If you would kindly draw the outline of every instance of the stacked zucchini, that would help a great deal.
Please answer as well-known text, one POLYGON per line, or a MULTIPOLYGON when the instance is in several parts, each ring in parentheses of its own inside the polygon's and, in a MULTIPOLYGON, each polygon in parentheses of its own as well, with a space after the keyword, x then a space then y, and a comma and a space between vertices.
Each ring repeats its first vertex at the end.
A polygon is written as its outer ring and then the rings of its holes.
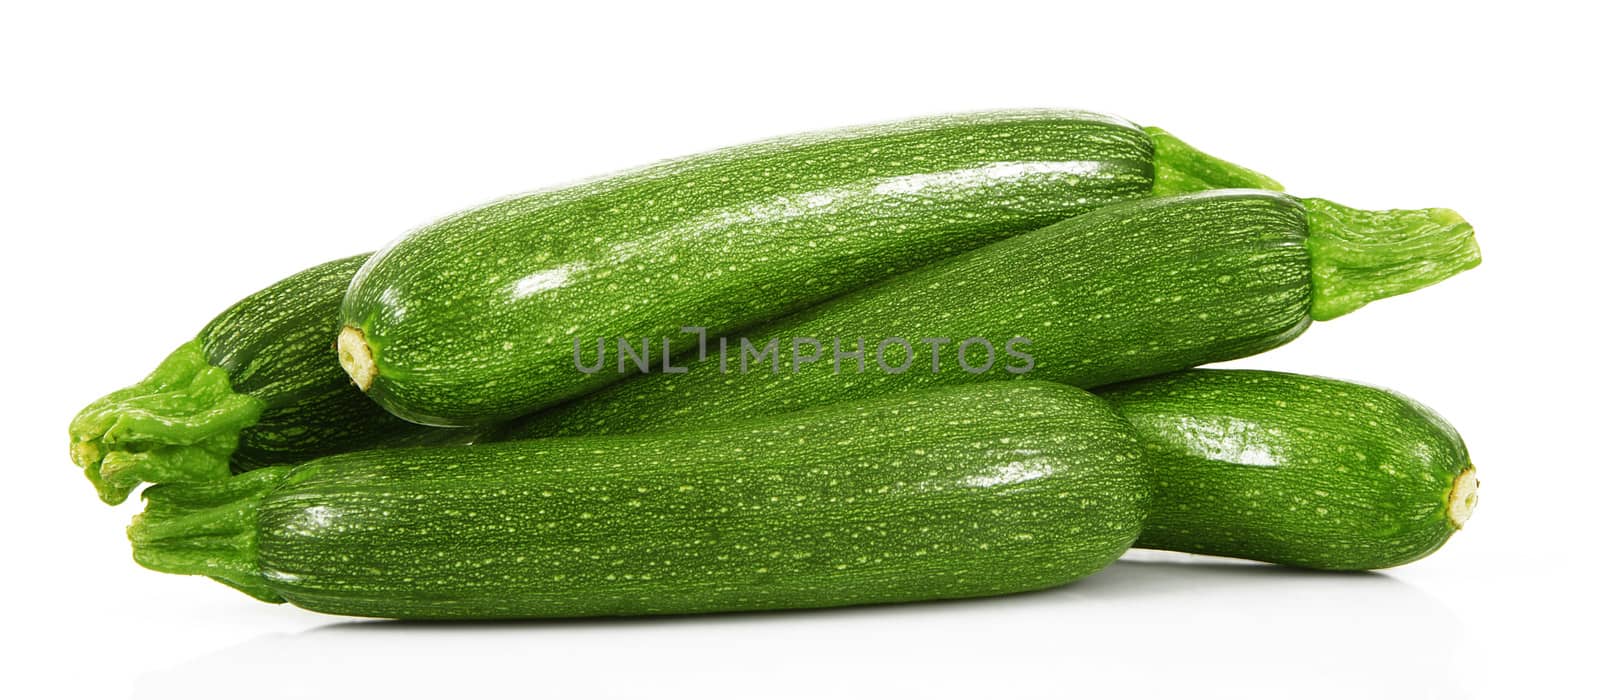
POLYGON ((71 422, 72 458, 109 504, 144 486, 145 510, 128 529, 136 561, 158 571, 209 576, 260 599, 350 616, 459 619, 678 613, 816 607, 997 595, 1054 586, 1097 572, 1133 546, 1236 557, 1320 570, 1398 566, 1436 551, 1467 519, 1476 501, 1476 475, 1458 433, 1429 409, 1390 391, 1315 376, 1191 368, 1260 353, 1292 340, 1310 325, 1440 281, 1479 263, 1472 229, 1450 209, 1364 211, 1284 194, 1272 179, 1199 152, 1166 132, 1093 113, 1038 110, 959 115, 808 134, 703 154, 469 209, 412 232, 377 253, 317 265, 234 304, 143 380, 91 403, 71 422))

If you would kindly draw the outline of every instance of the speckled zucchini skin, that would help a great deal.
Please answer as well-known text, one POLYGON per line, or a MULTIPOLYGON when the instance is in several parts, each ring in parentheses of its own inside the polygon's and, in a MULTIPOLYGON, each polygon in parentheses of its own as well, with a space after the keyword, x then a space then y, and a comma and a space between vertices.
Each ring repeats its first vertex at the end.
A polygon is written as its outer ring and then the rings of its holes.
POLYGON ((1394 392, 1330 379, 1263 371, 1193 370, 1105 389, 1100 392, 1138 431, 1155 471, 1156 504, 1138 543, 1138 547, 1237 557, 1319 569, 1377 569, 1408 563, 1435 551, 1459 528, 1448 512, 1453 484, 1470 466, 1469 455, 1456 431, 1434 412, 1394 392))
MULTIPOLYGON (((1117 204, 944 261, 745 332, 758 346, 778 338, 781 372, 760 368, 747 374, 721 372, 717 360, 692 364, 686 373, 641 375, 510 424, 505 437, 623 433, 677 428, 906 391, 920 387, 1026 377, 1090 387, 1246 356, 1274 348, 1298 336, 1309 325, 1312 288, 1305 209, 1291 197, 1263 191, 1219 191, 1117 204), (958 367, 955 343, 944 346, 937 373, 930 350, 918 344, 916 359, 904 373, 889 374, 879 368, 870 346, 865 373, 848 359, 835 375, 829 346, 826 360, 794 369, 790 349, 794 338, 849 339, 932 338, 987 338, 996 346, 996 366, 978 375, 958 367), (1026 375, 1009 374, 1003 367, 1012 362, 998 345, 1015 336, 1027 337, 1035 365, 1026 375)), ((890 347, 887 364, 900 364, 904 351, 890 347)))
POLYGON ((696 336, 680 329, 695 325, 715 334, 760 322, 961 251, 1152 191, 1155 179, 1151 138, 1131 123, 1091 113, 1041 110, 957 115, 812 134, 718 151, 564 188, 521 196, 465 211, 413 232, 374 256, 356 277, 343 304, 343 322, 363 333, 378 372, 367 393, 391 411, 412 421, 438 425, 469 425, 513 418, 616 380, 617 373, 582 374, 573 368, 573 337, 671 338, 682 349, 696 336))
POLYGON ((353 276, 370 255, 364 254, 325 263, 299 272, 239 301, 213 319, 197 337, 208 363, 225 371, 235 392, 259 399, 264 404, 258 421, 239 432, 239 443, 230 460, 235 472, 271 465, 293 465, 324 455, 389 446, 432 444, 465 438, 464 433, 431 431, 399 419, 378 407, 355 388, 337 363, 330 339, 338 330, 338 307, 353 276))
MULTIPOLYGON (((261 499, 251 532, 264 588, 256 593, 326 613, 393 618, 499 618, 680 613, 836 606, 996 595, 1055 586, 1089 574, 1111 563, 1132 544, 1149 509, 1148 473, 1132 430, 1104 402, 1081 390, 1047 383, 1013 382, 940 389, 680 434, 582 438, 338 455, 301 465, 261 499)), ((170 511, 169 486, 150 489, 151 510, 131 531, 137 558, 155 568, 200 574, 245 551, 200 557, 205 542, 241 543, 250 537, 222 538, 218 533, 251 521, 246 514, 220 518, 228 527, 196 527, 206 516, 170 511)))

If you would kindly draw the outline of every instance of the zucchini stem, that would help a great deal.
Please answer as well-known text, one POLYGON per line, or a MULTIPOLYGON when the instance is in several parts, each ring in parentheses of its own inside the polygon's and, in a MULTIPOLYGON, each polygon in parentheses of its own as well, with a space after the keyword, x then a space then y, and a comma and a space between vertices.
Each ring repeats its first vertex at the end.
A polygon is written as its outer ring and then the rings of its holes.
POLYGON ((1144 131, 1150 138, 1154 146, 1155 179, 1152 193, 1155 197, 1217 189, 1243 188, 1283 191, 1282 185, 1264 174, 1209 155, 1194 148, 1165 130, 1155 127, 1144 127, 1144 131))
POLYGON ((209 364, 198 341, 192 341, 177 348, 143 381, 93 401, 76 416, 70 425, 71 457, 94 485, 102 501, 118 505, 141 483, 183 482, 225 479, 230 474, 229 460, 239 441, 240 432, 256 423, 265 404, 258 398, 234 392, 227 371, 209 364))
POLYGON ((1323 321, 1341 316, 1376 300, 1415 291, 1477 266, 1482 261, 1472 226, 1453 210, 1440 208, 1409 210, 1359 210, 1317 198, 1300 199, 1308 212, 1308 247, 1311 258, 1313 295, 1311 315, 1314 320, 1323 321))
POLYGON ((1455 529, 1461 529, 1472 514, 1477 504, 1478 496, 1479 481, 1476 476, 1475 467, 1470 466, 1455 478, 1449 497, 1448 504, 1448 517, 1451 524, 1455 529))
POLYGON ((364 392, 368 391, 378 373, 371 347, 367 342, 363 331, 353 326, 344 326, 338 337, 337 346, 340 364, 357 387, 364 392))
POLYGON ((268 467, 211 482, 157 485, 145 490, 146 510, 134 518, 127 531, 135 561, 146 568, 166 573, 208 576, 263 601, 278 603, 284 601, 268 584, 257 561, 257 517, 261 499, 288 476, 291 467, 268 467))

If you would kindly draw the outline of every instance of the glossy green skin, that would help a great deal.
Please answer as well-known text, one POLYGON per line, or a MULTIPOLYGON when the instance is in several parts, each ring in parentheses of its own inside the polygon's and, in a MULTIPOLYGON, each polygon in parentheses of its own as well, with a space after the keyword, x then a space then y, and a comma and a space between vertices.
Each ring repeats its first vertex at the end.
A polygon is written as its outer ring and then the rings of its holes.
POLYGON ((442 443, 466 438, 463 432, 429 430, 396 417, 378 407, 353 386, 336 361, 329 338, 338 331, 338 308, 351 279, 369 256, 364 254, 325 263, 297 273, 240 301, 213 319, 197 337, 209 363, 225 371, 235 392, 259 399, 264 405, 257 422, 241 431, 239 442, 230 462, 235 472, 267 466, 296 464, 325 455, 373 448, 442 443))
POLYGON ((1136 547, 1244 558, 1319 569, 1378 569, 1407 563, 1437 550, 1457 529, 1446 512, 1454 479, 1471 465, 1458 433, 1437 414, 1407 398, 1385 390, 1329 379, 1263 371, 1193 370, 1105 389, 1100 392, 1137 430, 1155 471, 1156 504, 1136 547))
POLYGON ((949 116, 813 134, 722 150, 564 188, 516 197, 460 213, 411 233, 377 254, 359 273, 343 303, 342 320, 364 333, 378 370, 368 394, 398 416, 433 425, 468 425, 513 418, 616 380, 615 373, 583 374, 572 366, 573 337, 671 338, 681 348, 694 336, 680 329, 697 325, 715 334, 747 326, 983 244, 1152 191, 1155 176, 1151 139, 1131 123, 1084 112, 1020 111, 949 116))
POLYGON ((1131 429, 1104 402, 1081 390, 1045 382, 960 387, 837 406, 705 430, 662 435, 593 437, 338 455, 302 465, 252 507, 240 509, 238 496, 192 495, 166 487, 150 489, 151 509, 130 531, 140 563, 160 570, 232 577, 257 596, 327 613, 392 618, 504 618, 658 614, 821 607, 998 595, 1055 586, 1087 575, 1115 561, 1136 538, 1149 506, 1149 473, 1131 429), (260 582, 239 578, 246 560, 259 565, 260 582))
MULTIPOLYGON (((1122 203, 989 246, 820 305, 745 333, 759 345, 778 337, 782 358, 778 374, 765 367, 740 375, 736 356, 725 375, 716 359, 689 365, 687 373, 641 375, 511 424, 502 435, 511 438, 641 432, 771 414, 931 386, 1026 377, 1090 387, 1256 354, 1290 341, 1308 327, 1311 290, 1304 209, 1292 198, 1263 191, 1221 191, 1122 203), (920 343, 915 361, 905 373, 890 374, 877 367, 872 347, 862 374, 850 360, 834 375, 831 343, 823 361, 794 370, 790 349, 794 338, 867 338, 869 346, 888 336, 918 340, 935 335, 957 340, 976 336, 993 340, 998 354, 993 369, 978 375, 960 369, 954 344, 944 346, 938 373, 932 372, 932 353, 920 343), (999 346, 1013 336, 1027 336, 1036 366, 1027 374, 1015 375, 1002 368, 1012 362, 999 346)), ((891 347, 885 361, 898 365, 904 352, 891 347)))

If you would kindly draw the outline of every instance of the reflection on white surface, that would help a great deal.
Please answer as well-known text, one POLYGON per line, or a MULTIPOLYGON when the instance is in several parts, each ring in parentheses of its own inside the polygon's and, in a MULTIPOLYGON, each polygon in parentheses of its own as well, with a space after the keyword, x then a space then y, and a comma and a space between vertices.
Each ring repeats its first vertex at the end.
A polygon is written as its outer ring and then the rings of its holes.
POLYGON ((1003 598, 814 611, 643 618, 460 624, 432 624, 309 618, 327 622, 301 633, 270 635, 137 678, 135 698, 216 698, 220 687, 233 696, 446 697, 477 689, 498 689, 509 695, 555 697, 1033 697, 1020 687, 1081 696, 1139 692, 1186 697, 1417 698, 1462 696, 1451 667, 1460 625, 1452 613, 1424 592, 1383 574, 1331 574, 1138 551, 1101 574, 1059 589, 1003 598))

